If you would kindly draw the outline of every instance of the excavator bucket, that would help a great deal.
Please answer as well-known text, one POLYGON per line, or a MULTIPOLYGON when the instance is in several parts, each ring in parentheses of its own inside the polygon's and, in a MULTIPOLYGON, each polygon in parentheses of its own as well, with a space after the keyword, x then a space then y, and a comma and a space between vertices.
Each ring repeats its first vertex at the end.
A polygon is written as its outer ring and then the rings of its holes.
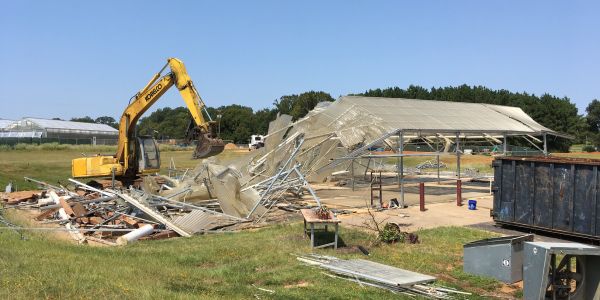
POLYGON ((224 149, 225 144, 221 139, 217 138, 211 138, 206 134, 202 134, 197 141, 197 145, 195 150, 193 154, 193 158, 196 159, 206 158, 220 154, 224 149))

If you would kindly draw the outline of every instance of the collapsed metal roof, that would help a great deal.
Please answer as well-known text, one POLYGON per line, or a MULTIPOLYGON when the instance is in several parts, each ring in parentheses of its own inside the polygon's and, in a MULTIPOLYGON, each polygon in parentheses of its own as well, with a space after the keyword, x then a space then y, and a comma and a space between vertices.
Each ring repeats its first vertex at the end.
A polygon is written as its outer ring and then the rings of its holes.
POLYGON ((333 133, 339 137, 344 146, 349 147, 358 144, 372 141, 377 138, 393 132, 401 131, 414 134, 459 134, 463 136, 500 135, 527 135, 538 136, 546 134, 565 136, 543 126, 535 121, 519 108, 515 107, 473 103, 395 98, 361 97, 357 96, 345 96, 332 103, 321 103, 304 118, 296 122, 294 127, 310 136, 317 136, 329 133, 333 133))
POLYGON ((344 96, 308 115, 307 118, 314 119, 325 128, 330 128, 341 131, 349 127, 375 126, 386 132, 397 130, 439 132, 460 132, 531 134, 554 133, 554 131, 543 126, 536 122, 518 107, 514 107, 486 104, 413 99, 348 96, 344 96))
POLYGON ((456 144, 457 150, 459 139, 481 140, 487 144, 503 144, 502 137, 511 136, 521 136, 542 152, 546 153, 546 134, 561 136, 565 136, 539 124, 519 108, 486 104, 412 99, 345 96, 333 102, 321 102, 303 118, 293 123, 290 116, 282 115, 270 125, 264 148, 254 153, 248 171, 250 175, 273 176, 284 162, 290 165, 298 165, 309 180, 319 182, 332 171, 348 169, 349 161, 345 158, 357 158, 374 146, 385 144, 397 152, 404 148, 404 144, 414 141, 422 141, 434 149, 431 143, 435 142, 435 151, 448 152, 452 144, 456 144), (544 136, 543 141, 532 137, 534 136, 544 136), (544 143, 543 149, 534 143, 544 143), (437 147, 438 142, 442 144, 442 148, 437 147))

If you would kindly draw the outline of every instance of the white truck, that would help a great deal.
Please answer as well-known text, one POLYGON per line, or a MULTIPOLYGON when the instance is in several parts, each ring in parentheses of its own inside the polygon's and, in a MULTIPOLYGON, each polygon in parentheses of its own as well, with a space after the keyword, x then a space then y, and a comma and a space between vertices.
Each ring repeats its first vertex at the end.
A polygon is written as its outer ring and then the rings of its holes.
POLYGON ((258 149, 262 147, 264 147, 264 136, 262 135, 251 135, 251 137, 249 145, 249 150, 253 150, 258 149))

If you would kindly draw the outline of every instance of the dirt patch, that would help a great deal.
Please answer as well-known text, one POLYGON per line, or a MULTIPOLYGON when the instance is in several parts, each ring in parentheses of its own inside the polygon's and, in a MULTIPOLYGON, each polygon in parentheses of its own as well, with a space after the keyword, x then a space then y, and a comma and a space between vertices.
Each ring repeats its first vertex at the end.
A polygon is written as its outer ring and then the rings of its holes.
POLYGON ((287 289, 294 288, 309 287, 311 284, 309 282, 303 281, 299 281, 299 282, 292 284, 288 284, 283 287, 287 289))
POLYGON ((504 293, 508 294, 512 294, 517 291, 517 288, 511 285, 503 285, 500 289, 501 292, 504 293))
MULTIPOLYGON (((34 220, 35 217, 41 213, 36 210, 24 210, 12 209, 9 211, 5 209, 5 214, 8 218, 8 219, 17 224, 25 227, 34 228, 57 228, 57 231, 48 230, 44 230, 42 234, 45 236, 51 235, 55 239, 66 241, 70 243, 77 244, 77 243, 66 230, 61 230, 65 228, 64 226, 57 226, 57 224, 49 223, 45 224, 34 220)), ((36 234, 42 231, 28 230, 23 230, 25 237, 29 234, 36 234)))

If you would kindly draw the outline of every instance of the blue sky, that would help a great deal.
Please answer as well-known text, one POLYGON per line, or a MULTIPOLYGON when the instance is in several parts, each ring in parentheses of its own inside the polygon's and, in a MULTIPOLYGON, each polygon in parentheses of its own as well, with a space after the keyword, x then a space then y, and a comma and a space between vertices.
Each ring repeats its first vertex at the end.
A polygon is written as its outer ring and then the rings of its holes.
MULTIPOLYGON (((0 12, 0 66, 0 118, 16 119, 25 116, 68 118, 87 115, 94 117, 106 115, 118 118, 129 100, 165 62, 167 57, 178 57, 184 61, 190 74, 208 106, 218 106, 236 103, 257 109, 270 106, 279 96, 311 90, 323 90, 335 97, 368 89, 415 84, 427 87, 466 84, 487 86, 491 88, 570 97, 582 113, 589 101, 600 96, 600 1, 222 1, 2 1, 0 12)), ((184 105, 174 88, 153 108, 184 105)))

